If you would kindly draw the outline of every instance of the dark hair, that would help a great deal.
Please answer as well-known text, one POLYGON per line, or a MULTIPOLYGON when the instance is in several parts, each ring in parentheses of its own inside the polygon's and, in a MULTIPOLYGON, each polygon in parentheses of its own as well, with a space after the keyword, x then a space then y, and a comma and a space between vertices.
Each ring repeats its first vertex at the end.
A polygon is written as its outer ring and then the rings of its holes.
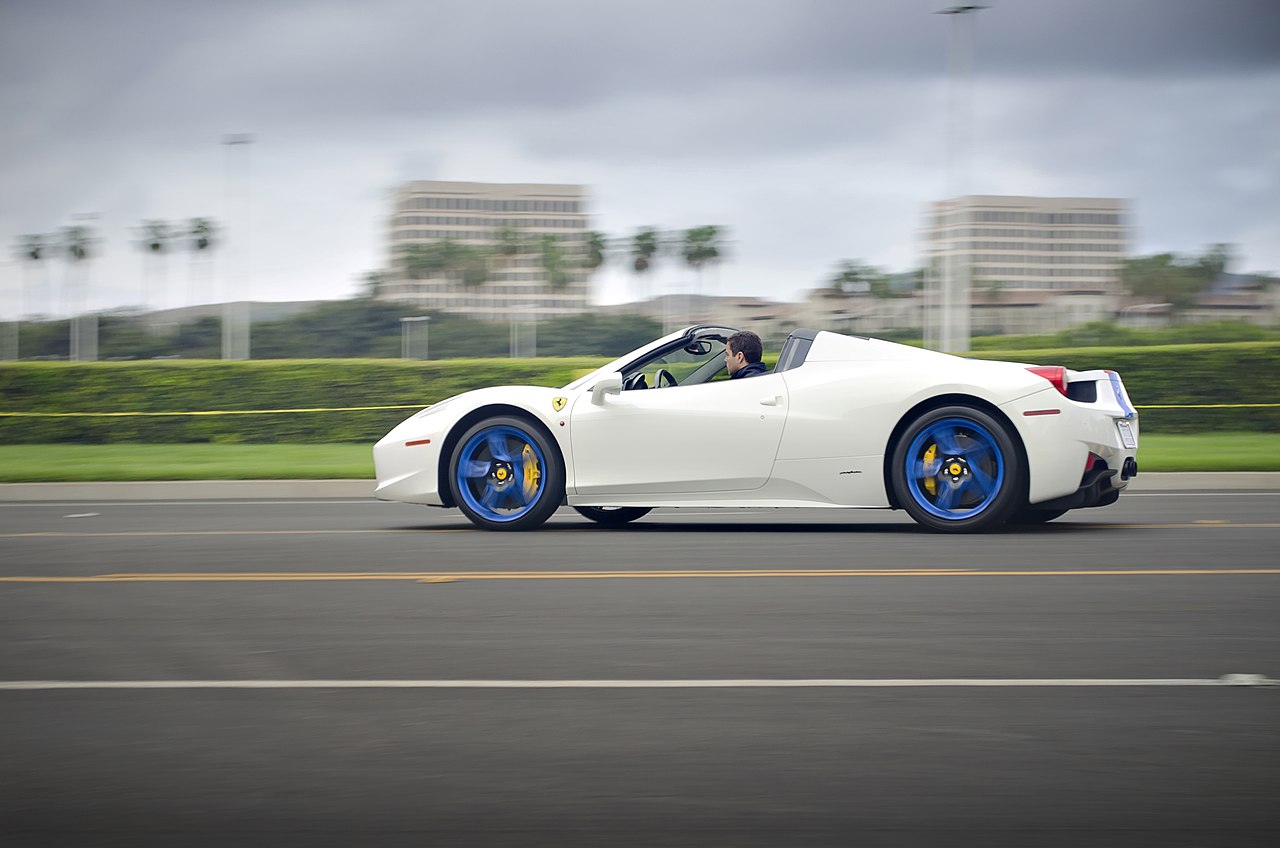
POLYGON ((728 338, 727 344, 734 353, 742 353, 747 363, 754 363, 762 361, 763 349, 760 337, 752 331, 738 331, 728 338))

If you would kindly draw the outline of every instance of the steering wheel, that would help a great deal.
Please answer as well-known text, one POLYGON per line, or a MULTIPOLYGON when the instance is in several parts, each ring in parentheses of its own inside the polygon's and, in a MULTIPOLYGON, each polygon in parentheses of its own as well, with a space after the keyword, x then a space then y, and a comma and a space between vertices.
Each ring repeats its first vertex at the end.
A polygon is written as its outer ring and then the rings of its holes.
POLYGON ((666 368, 659 368, 655 373, 654 388, 661 388, 665 386, 669 387, 673 387, 677 385, 676 379, 666 368))

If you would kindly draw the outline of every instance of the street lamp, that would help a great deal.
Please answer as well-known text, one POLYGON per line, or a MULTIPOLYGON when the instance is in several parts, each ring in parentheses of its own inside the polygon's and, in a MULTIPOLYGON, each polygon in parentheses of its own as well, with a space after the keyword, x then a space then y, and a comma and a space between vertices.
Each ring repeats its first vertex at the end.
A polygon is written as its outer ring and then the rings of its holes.
MULTIPOLYGON (((250 173, 249 149, 254 139, 250 134, 230 134, 223 137, 222 144, 227 147, 226 198, 227 209, 224 217, 228 222, 232 222, 231 207, 233 203, 233 166, 236 148, 243 148, 243 214, 240 221, 239 247, 231 236, 227 240, 229 252, 240 261, 233 263, 231 254, 224 265, 226 280, 223 293, 222 356, 223 360, 245 360, 250 358, 250 318, 248 301, 236 302, 234 294, 251 294, 250 271, 250 173), (236 286, 237 270, 244 277, 236 286), (250 292, 243 291, 247 284, 250 292)), ((232 231, 233 225, 228 223, 228 230, 232 231)))
MULTIPOLYGON (((15 310, 19 310, 13 322, 3 322, 7 330, 4 340, 0 347, 0 360, 20 360, 20 330, 22 317, 26 314, 26 287, 22 285, 20 277, 15 273, 13 277, 17 282, 18 297, 15 303, 15 310)), ((0 262, 0 266, 7 268, 12 267, 16 268, 19 264, 18 260, 13 262, 0 262)))
MULTIPOLYGON (((955 5, 935 13, 952 17, 949 50, 950 89, 947 168, 948 195, 957 201, 968 189, 969 142, 968 121, 970 117, 973 55, 973 13, 990 7, 981 5, 955 5)), ((944 251, 939 310, 934 317, 937 326, 936 341, 939 350, 954 353, 965 352, 969 349, 970 321, 969 262, 956 254, 964 248, 964 216, 952 217, 963 208, 958 203, 942 211, 943 226, 939 231, 944 251)))
POLYGON ((430 316, 413 316, 400 319, 402 330, 402 359, 429 359, 429 324, 432 320, 430 316), (410 329, 410 324, 422 324, 422 355, 418 358, 411 355, 412 351, 410 329))

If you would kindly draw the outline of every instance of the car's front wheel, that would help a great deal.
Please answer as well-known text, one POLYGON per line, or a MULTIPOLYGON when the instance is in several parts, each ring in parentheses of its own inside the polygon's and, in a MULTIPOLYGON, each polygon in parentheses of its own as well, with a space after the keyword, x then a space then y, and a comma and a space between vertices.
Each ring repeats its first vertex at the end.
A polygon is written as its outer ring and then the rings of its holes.
POLYGON ((609 526, 619 526, 636 520, 651 512, 651 507, 601 507, 583 506, 573 508, 581 515, 599 524, 609 526))
POLYGON ((995 527, 1006 522, 1022 496, 1022 470, 1018 452, 1005 426, 982 410, 963 406, 949 406, 931 410, 911 423, 898 442, 891 461, 891 481, 897 501, 920 525, 942 532, 975 532, 995 527))
POLYGON ((457 442, 450 459, 449 480, 455 503, 468 519, 481 528, 493 530, 523 530, 540 526, 556 511, 564 496, 565 476, 558 452, 541 430, 527 421, 512 417, 495 417, 480 422, 469 428, 457 442))

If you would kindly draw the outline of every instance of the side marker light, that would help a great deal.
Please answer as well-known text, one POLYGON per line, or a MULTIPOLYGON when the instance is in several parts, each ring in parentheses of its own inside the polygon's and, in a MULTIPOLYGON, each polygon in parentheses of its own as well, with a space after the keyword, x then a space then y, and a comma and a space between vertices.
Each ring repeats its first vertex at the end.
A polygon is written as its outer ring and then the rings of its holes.
POLYGON ((409 447, 430 444, 432 439, 422 439, 420 440, 409 441, 405 442, 405 446, 409 447))

